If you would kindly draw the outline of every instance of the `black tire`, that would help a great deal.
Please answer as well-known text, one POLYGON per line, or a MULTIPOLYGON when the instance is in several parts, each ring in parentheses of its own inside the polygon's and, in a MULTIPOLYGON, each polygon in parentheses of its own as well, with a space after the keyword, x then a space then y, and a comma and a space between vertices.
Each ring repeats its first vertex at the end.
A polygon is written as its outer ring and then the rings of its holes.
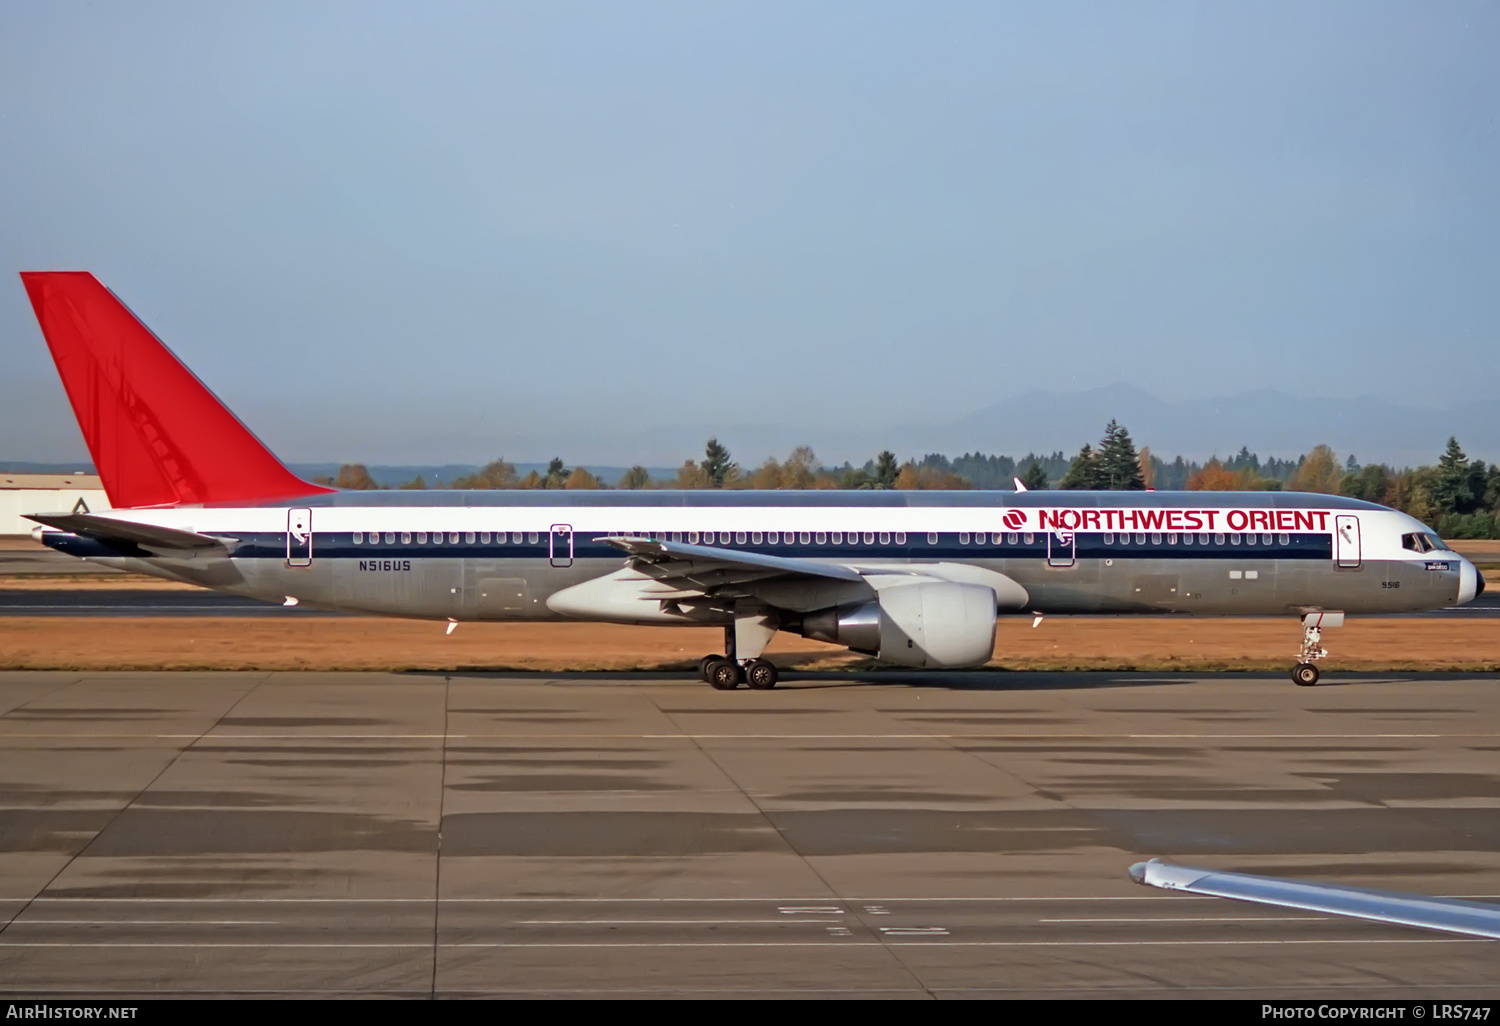
POLYGON ((698 671, 701 679, 705 682, 709 682, 708 667, 713 661, 722 657, 715 654, 710 654, 701 658, 698 665, 698 671))
POLYGON ((1299 686, 1308 687, 1316 686, 1320 677, 1319 671, 1315 665, 1310 663, 1300 663, 1292 670, 1291 675, 1293 682, 1299 686))
POLYGON ((751 689, 760 690, 766 690, 773 689, 777 684, 779 676, 776 666, 768 660, 757 659, 750 662, 745 669, 746 682, 751 689))
POLYGON ((742 681, 743 675, 740 667, 734 661, 721 657, 717 657, 709 663, 707 670, 708 683, 717 690, 735 690, 742 681))

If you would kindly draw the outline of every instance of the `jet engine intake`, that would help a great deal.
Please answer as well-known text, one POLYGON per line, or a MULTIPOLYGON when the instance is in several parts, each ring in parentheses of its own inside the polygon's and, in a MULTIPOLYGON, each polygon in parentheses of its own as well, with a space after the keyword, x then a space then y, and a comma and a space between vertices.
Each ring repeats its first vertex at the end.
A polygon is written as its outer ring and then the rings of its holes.
POLYGON ((897 664, 925 668, 956 668, 982 665, 992 657, 997 616, 995 592, 988 586, 930 582, 885 587, 869 602, 816 611, 803 616, 801 633, 806 637, 836 644, 897 664))

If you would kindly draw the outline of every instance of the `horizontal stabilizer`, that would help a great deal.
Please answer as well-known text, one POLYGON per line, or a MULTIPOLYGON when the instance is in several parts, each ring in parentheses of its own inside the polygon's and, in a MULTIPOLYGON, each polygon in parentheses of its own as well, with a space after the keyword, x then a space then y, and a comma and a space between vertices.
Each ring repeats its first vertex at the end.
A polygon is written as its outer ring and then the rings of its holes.
POLYGON ((1180 866, 1154 859, 1131 866, 1130 875, 1136 882, 1165 889, 1318 912, 1500 940, 1500 906, 1464 900, 1385 892, 1180 866))
POLYGON ((196 550, 225 547, 226 543, 237 540, 216 537, 152 525, 140 524, 92 514, 31 514, 27 518, 47 526, 107 543, 119 543, 157 550, 196 550))

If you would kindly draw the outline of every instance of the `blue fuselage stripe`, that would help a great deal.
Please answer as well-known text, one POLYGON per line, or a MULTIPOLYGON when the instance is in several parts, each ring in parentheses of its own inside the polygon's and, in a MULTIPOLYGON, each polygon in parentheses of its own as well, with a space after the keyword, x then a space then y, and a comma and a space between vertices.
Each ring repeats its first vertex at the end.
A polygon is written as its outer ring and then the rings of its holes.
MULTIPOLYGON (((1182 540, 1172 543, 1170 535, 1129 536, 1077 533, 1073 550, 1075 559, 1273 559, 1324 560, 1332 558, 1333 544, 1330 534, 1291 534, 1283 541, 1277 536, 1231 534, 1194 536, 1191 545, 1182 540)), ((936 543, 928 543, 926 535, 909 536, 908 542, 841 544, 794 541, 778 543, 696 541, 724 550, 841 562, 872 559, 965 560, 1049 558, 1049 536, 1038 532, 1028 544, 1021 534, 1012 542, 960 543, 958 534, 941 534, 936 543)), ((432 542, 402 541, 398 532, 394 542, 354 543, 351 533, 314 533, 312 555, 320 559, 447 559, 468 558, 534 560, 567 555, 567 540, 560 541, 554 554, 547 534, 539 533, 536 541, 510 542, 432 542)), ((241 534, 232 554, 236 558, 285 558, 288 551, 286 534, 241 534)), ((618 547, 576 534, 572 544, 572 559, 625 559, 625 553, 618 547)), ((1051 555, 1055 558, 1067 551, 1053 539, 1051 555)))

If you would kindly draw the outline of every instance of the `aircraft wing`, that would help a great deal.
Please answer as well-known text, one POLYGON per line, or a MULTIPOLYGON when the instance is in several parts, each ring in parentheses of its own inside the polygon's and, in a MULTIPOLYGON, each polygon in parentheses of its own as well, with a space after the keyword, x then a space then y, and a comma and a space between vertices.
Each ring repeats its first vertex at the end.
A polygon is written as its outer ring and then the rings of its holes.
POLYGON ((1306 910, 1500 940, 1500 906, 1464 900, 1395 893, 1187 867, 1152 860, 1131 866, 1129 875, 1138 883, 1170 890, 1306 910))
POLYGON ((649 572, 651 567, 663 572, 651 576, 711 577, 717 575, 723 579, 759 579, 772 576, 788 575, 858 582, 865 578, 858 570, 844 565, 795 559, 718 547, 661 541, 625 536, 610 536, 599 539, 626 551, 636 566, 649 572))
POLYGON ((129 522, 93 514, 70 513, 26 515, 27 519, 74 534, 109 543, 158 550, 196 550, 226 547, 226 543, 237 540, 223 538, 156 526, 129 522))

